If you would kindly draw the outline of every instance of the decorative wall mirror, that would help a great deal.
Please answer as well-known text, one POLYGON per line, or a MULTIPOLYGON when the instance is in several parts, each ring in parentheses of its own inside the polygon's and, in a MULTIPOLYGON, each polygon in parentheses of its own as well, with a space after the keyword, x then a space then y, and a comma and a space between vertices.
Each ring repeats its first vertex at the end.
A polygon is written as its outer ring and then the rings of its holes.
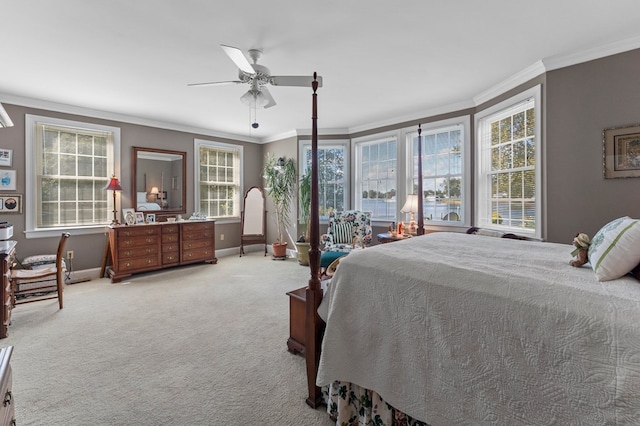
POLYGON ((266 217, 265 198, 262 189, 254 186, 248 189, 245 194, 242 215, 241 232, 240 255, 244 254, 244 245, 257 244, 264 244, 264 252, 266 257, 267 252, 266 233, 266 217))
POLYGON ((186 184, 185 180, 186 166, 186 152, 174 151, 153 148, 133 147, 132 204, 136 211, 147 211, 162 215, 181 214, 186 213, 186 184))

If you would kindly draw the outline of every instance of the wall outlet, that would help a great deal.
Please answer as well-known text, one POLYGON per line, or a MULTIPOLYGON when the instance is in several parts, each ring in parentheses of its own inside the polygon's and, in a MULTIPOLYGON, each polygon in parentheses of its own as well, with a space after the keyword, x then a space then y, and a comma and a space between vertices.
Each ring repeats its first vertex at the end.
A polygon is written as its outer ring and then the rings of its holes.
POLYGON ((225 238, 224 234, 220 234, 220 240, 223 241, 224 241, 224 236, 225 238))
POLYGON ((69 250, 68 252, 67 250, 67 258, 69 259, 73 259, 74 257, 74 252, 73 250, 69 250))

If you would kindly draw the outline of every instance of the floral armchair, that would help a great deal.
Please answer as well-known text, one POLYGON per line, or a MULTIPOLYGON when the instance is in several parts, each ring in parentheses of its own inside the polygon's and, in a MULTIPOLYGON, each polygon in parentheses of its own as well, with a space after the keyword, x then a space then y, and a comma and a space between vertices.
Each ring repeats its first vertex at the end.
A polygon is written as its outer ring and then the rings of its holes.
POLYGON ((321 236, 321 244, 323 244, 322 252, 348 252, 357 247, 365 248, 371 243, 372 236, 371 219, 371 212, 364 212, 356 210, 347 210, 340 212, 331 212, 329 218, 327 233, 321 236))

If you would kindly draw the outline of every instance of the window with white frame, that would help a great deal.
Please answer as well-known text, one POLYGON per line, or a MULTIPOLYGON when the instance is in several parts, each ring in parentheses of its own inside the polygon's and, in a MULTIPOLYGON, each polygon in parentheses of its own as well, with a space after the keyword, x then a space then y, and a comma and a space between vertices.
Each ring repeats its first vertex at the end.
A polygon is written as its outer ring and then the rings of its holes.
POLYGON ((119 128, 88 123, 30 115, 26 115, 26 177, 26 202, 33 208, 26 209, 26 237, 56 235, 61 228, 99 228, 111 222, 111 214, 114 209, 113 200, 104 189, 111 176, 117 172, 115 164, 119 154, 120 134, 119 128))
MULTIPOLYGON (((318 174, 319 196, 319 213, 321 218, 328 218, 330 211, 342 211, 348 208, 348 186, 349 178, 347 169, 349 162, 347 141, 329 141, 318 143, 318 174)), ((299 171, 302 176, 311 168, 311 141, 303 141, 301 148, 301 158, 299 171)))
POLYGON ((242 172, 241 168, 242 162, 243 146, 196 139, 194 144, 196 181, 195 204, 199 212, 211 218, 224 219, 236 219, 240 217, 242 181, 241 180, 242 172))
POLYGON ((355 140, 355 206, 362 211, 372 212, 372 220, 388 220, 395 221, 397 212, 397 191, 398 187, 397 174, 397 139, 395 135, 385 137, 359 141, 355 140))
POLYGON ((408 150, 410 159, 410 181, 408 185, 408 193, 417 194, 418 190, 418 143, 421 138, 421 143, 423 186, 423 210, 425 225, 434 224, 447 224, 458 225, 468 222, 469 200, 468 194, 470 163, 468 159, 470 146, 468 131, 470 120, 468 116, 461 118, 451 119, 422 126, 422 134, 420 139, 417 129, 407 133, 408 150))
POLYGON ((540 86, 537 86, 477 115, 478 148, 477 163, 477 222, 479 227, 489 227, 527 234, 537 237, 541 237, 540 214, 540 132, 540 86))

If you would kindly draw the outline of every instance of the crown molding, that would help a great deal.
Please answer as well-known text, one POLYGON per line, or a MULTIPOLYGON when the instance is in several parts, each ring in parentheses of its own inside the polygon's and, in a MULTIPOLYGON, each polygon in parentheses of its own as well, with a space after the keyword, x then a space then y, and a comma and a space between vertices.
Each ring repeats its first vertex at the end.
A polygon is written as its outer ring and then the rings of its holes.
POLYGON ((549 71, 566 67, 606 57, 640 48, 640 36, 633 37, 594 47, 570 54, 552 56, 543 60, 546 70, 549 71))
POLYGON ((260 139, 245 136, 195 127, 160 121, 106 111, 93 109, 31 98, 23 97, 0 93, 0 98, 4 103, 45 110, 82 116, 113 121, 146 126, 189 133, 217 138, 231 139, 231 140, 254 143, 260 143, 260 139))

